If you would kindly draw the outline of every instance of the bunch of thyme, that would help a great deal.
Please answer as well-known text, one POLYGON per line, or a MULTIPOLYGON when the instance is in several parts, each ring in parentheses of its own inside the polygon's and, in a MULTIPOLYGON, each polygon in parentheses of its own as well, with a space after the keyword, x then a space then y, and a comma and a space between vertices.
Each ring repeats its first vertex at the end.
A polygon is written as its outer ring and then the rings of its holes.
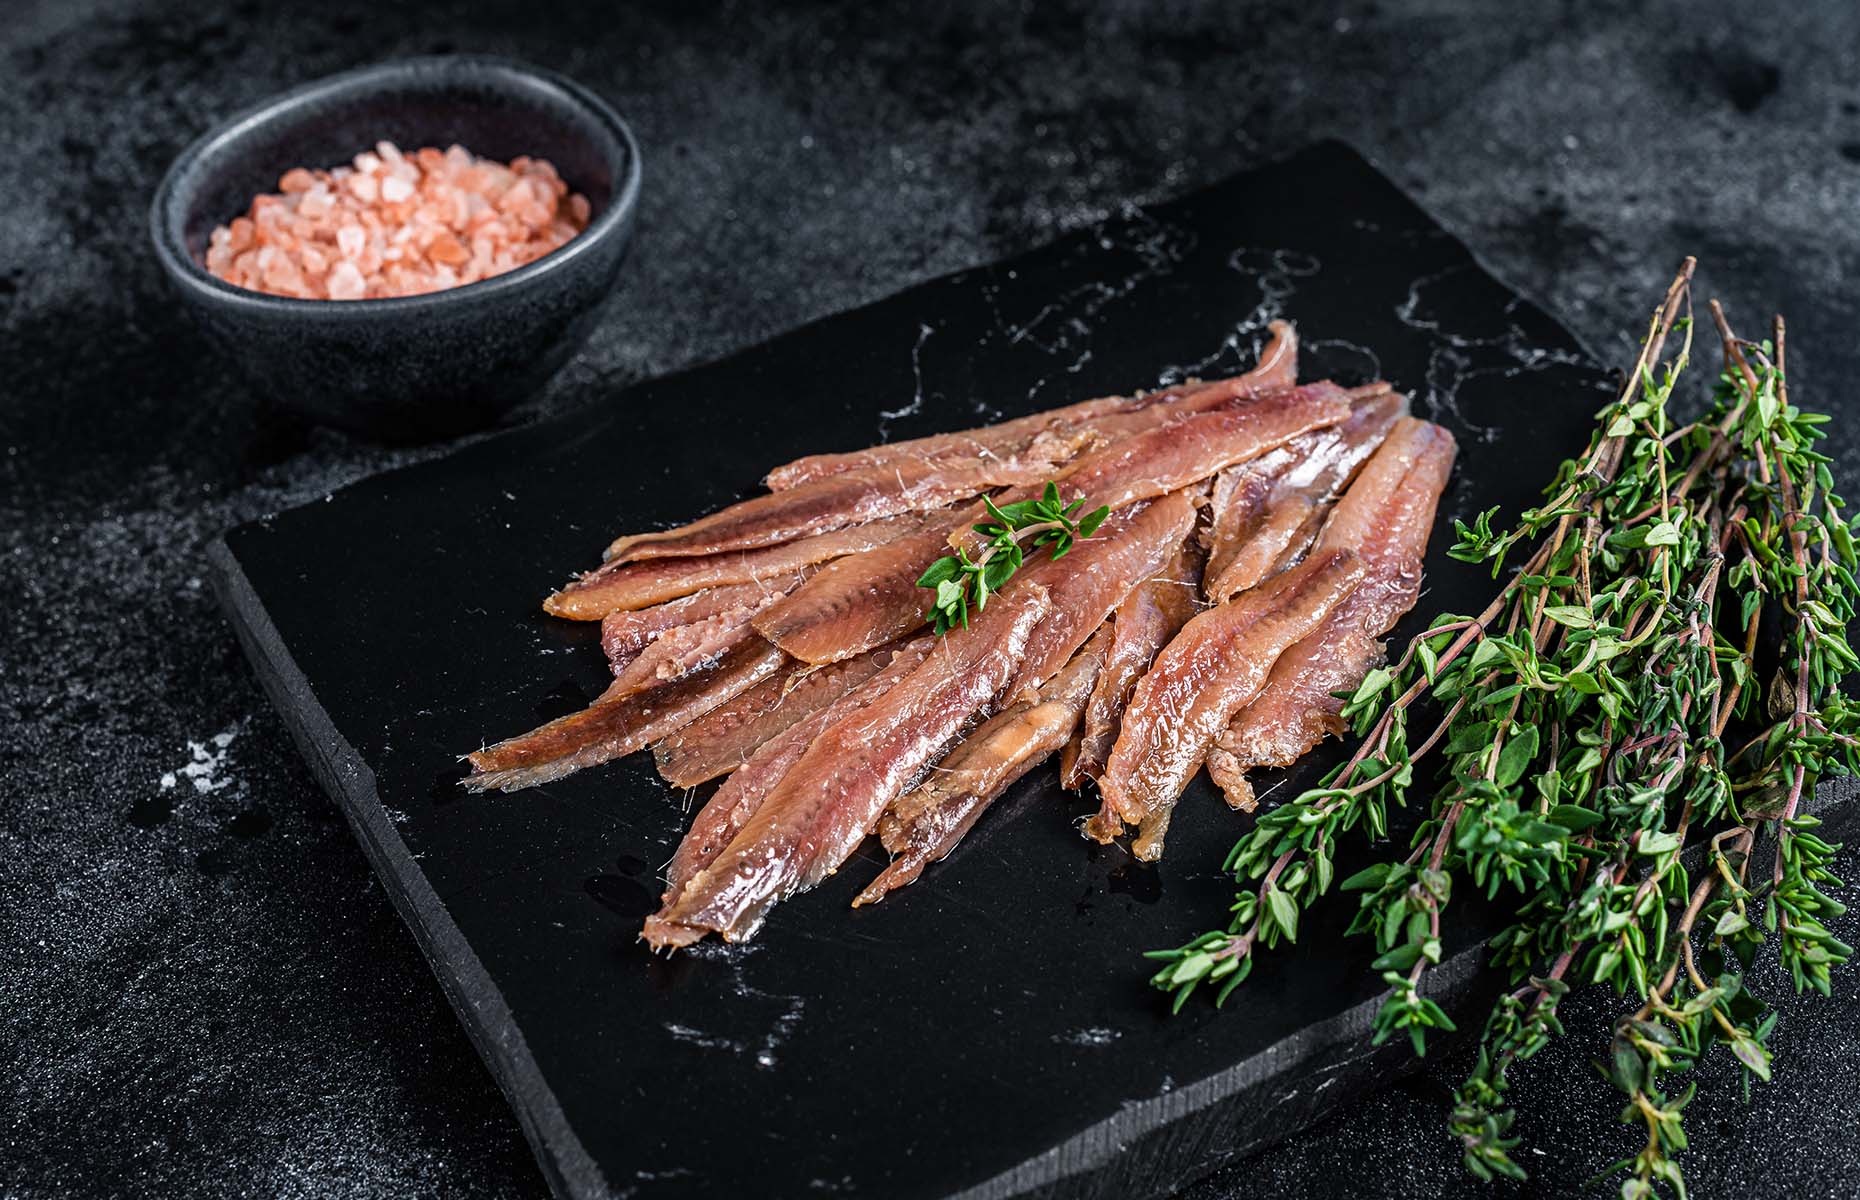
POLYGON ((1082 497, 1063 503, 1057 485, 1049 480, 1039 498, 997 506, 991 499, 982 498, 989 520, 974 525, 973 530, 987 540, 972 558, 966 547, 957 546, 956 553, 938 559, 920 576, 917 586, 934 590, 935 596, 926 617, 939 636, 957 625, 968 628, 970 607, 981 612, 990 594, 999 591, 1023 564, 1025 550, 1052 546, 1052 559, 1061 559, 1078 539, 1091 537, 1109 514, 1109 507, 1101 507, 1080 518, 1076 515, 1086 502, 1082 497))
POLYGON ((1645 1131, 1644 1148, 1607 1169, 1628 1199, 1685 1190, 1677 1162, 1690 1088, 1676 1092, 1674 1078, 1719 1045, 1741 1062, 1745 1078, 1769 1079, 1773 1013, 1742 984, 1755 951, 1771 939, 1798 989, 1829 993, 1831 969, 1851 956, 1823 922, 1843 912, 1828 865, 1834 852, 1799 806, 1825 772, 1860 767, 1860 715, 1839 688, 1860 663, 1844 633, 1856 610, 1855 537, 1817 441, 1827 420, 1788 401, 1783 321, 1759 344, 1735 337, 1715 300, 1710 306, 1725 361, 1705 415, 1676 423, 1668 408, 1691 351, 1690 258, 1657 311, 1637 363, 1580 456, 1562 464, 1544 502, 1501 530, 1494 510, 1459 528, 1453 558, 1516 570, 1481 614, 1440 617, 1390 665, 1371 672, 1343 709, 1361 745, 1323 784, 1263 816, 1226 862, 1242 886, 1228 927, 1166 952, 1152 982, 1182 1002, 1204 982, 1226 998, 1265 947, 1296 939, 1299 914, 1332 888, 1336 844, 1353 829, 1380 839, 1417 786, 1427 809, 1405 856, 1380 862, 1340 882, 1360 903, 1351 931, 1373 937, 1388 994, 1374 1023, 1377 1042, 1403 1034, 1424 1054, 1428 1032, 1454 1026, 1421 985, 1442 956, 1441 919, 1456 889, 1508 896, 1512 923, 1490 941, 1491 955, 1513 981, 1486 1021, 1475 1070, 1458 1091, 1450 1126, 1474 1175, 1519 1177, 1507 1072, 1561 1033, 1557 1004, 1573 983, 1606 983, 1636 1006, 1617 1023, 1604 1070, 1628 1100, 1621 1119, 1645 1131), (1752 858, 1760 831, 1775 836, 1773 866, 1761 871, 1752 858))

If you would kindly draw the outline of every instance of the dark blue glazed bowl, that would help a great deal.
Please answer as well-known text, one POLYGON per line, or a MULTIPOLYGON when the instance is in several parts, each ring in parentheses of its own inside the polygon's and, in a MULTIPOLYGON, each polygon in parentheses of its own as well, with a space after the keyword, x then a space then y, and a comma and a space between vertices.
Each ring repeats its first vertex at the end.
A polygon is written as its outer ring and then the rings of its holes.
POLYGON ((559 75, 495 57, 447 56, 393 61, 306 84, 232 118, 187 147, 160 183, 150 214, 156 256, 200 325, 265 395, 318 422, 389 441, 430 439, 483 426, 538 389, 581 345, 613 289, 634 224, 641 175, 640 152, 630 129, 599 96, 559 75), (520 155, 547 158, 592 205, 588 229, 550 255, 501 276, 425 296, 353 301, 288 299, 238 288, 211 275, 202 263, 212 229, 244 213, 255 194, 275 191, 280 174, 292 166, 336 166, 385 138, 405 148, 458 143, 480 156, 506 161, 520 155))

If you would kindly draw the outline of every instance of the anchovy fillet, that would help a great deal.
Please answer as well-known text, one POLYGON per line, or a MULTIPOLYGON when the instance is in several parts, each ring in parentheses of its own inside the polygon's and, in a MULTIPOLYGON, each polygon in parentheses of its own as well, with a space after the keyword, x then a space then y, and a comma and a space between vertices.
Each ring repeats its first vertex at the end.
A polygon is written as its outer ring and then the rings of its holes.
POLYGON ((1103 804, 1085 832, 1105 842, 1129 825, 1140 826, 1133 852, 1147 862, 1159 857, 1172 806, 1201 767, 1214 740, 1240 708, 1257 693, 1273 663, 1284 650, 1309 634, 1362 579, 1363 568, 1347 550, 1318 554, 1231 603, 1195 616, 1162 652, 1136 689, 1100 783, 1103 804))
POLYGON ((700 810, 669 863, 662 905, 671 906, 698 873, 706 869, 730 845, 774 789, 825 730, 878 699, 919 666, 935 644, 927 637, 867 657, 884 660, 882 669, 760 744, 700 810))
POLYGON ((1023 653, 1033 628, 1051 609, 1049 597, 1037 584, 1021 582, 997 596, 965 632, 942 638, 919 666, 869 704, 820 731, 713 863, 691 875, 677 895, 643 926, 642 937, 656 948, 686 946, 713 931, 734 942, 754 936, 772 905, 834 872, 875 826, 883 812, 974 718, 996 703, 1023 653))
POLYGON ((605 565, 573 582, 545 600, 542 608, 551 615, 572 620, 601 620, 614 612, 640 610, 715 588, 738 585, 774 586, 770 581, 789 579, 812 565, 870 550, 916 531, 938 518, 933 515, 909 514, 760 549, 692 558, 673 558, 605 565))
POLYGON ((1256 367, 1239 377, 1210 384, 1187 384, 1138 396, 1094 399, 978 428, 885 444, 856 451, 806 456, 772 470, 764 481, 771 490, 783 491, 832 475, 904 461, 984 460, 1037 451, 1044 441, 1057 439, 1062 445, 1082 447, 1081 440, 1106 439, 1132 427, 1135 414, 1164 418, 1170 413, 1220 403, 1230 398, 1288 387, 1296 383, 1297 337, 1290 324, 1274 321, 1269 328, 1271 336, 1256 367))
POLYGON ((1405 397, 1384 391, 1368 399, 1357 400, 1350 415, 1339 424, 1304 436, 1284 448, 1291 461, 1279 464, 1271 475, 1250 477, 1235 487, 1240 501, 1232 505, 1224 522, 1216 522, 1204 597, 1215 605, 1255 586, 1272 573, 1297 560, 1309 548, 1332 502, 1385 438, 1406 407, 1405 397))
POLYGON ((1319 549, 1347 548, 1365 567, 1364 580, 1313 633, 1288 650, 1275 665, 1261 694, 1237 714, 1208 756, 1209 773, 1235 807, 1250 810, 1256 802, 1245 772, 1258 766, 1289 766, 1328 736, 1344 732, 1339 694, 1353 691, 1384 654, 1380 639, 1419 598, 1422 565, 1438 499, 1447 483, 1457 450, 1452 436, 1440 426, 1405 418, 1394 430, 1338 504, 1319 541, 1319 549))
POLYGON ((889 644, 841 663, 820 667, 798 662, 654 744, 654 754, 660 777, 677 787, 694 787, 707 780, 735 771, 767 742, 864 683, 895 660, 901 649, 889 644))
POLYGON ((876 902, 886 894, 915 880, 927 864, 945 858, 993 801, 1066 742, 1079 721, 1110 650, 1111 637, 1108 625, 1095 634, 1061 671, 1035 694, 1019 701, 969 734, 924 783, 895 802, 880 821, 878 832, 883 845, 897 857, 853 901, 854 908, 876 902))
POLYGON ((788 659, 776 648, 758 640, 738 647, 703 669, 654 687, 628 691, 612 687, 586 709, 466 756, 476 772, 460 782, 470 791, 515 790, 553 781, 581 768, 623 757, 668 734, 748 689, 778 670, 788 659))
POLYGON ((1201 574, 1200 556, 1193 545, 1186 541, 1168 565, 1124 598, 1111 619, 1113 639, 1086 706, 1078 732, 1068 744, 1061 760, 1061 785, 1074 791, 1101 775, 1117 735, 1124 712, 1137 685, 1157 655, 1195 613, 1201 574))

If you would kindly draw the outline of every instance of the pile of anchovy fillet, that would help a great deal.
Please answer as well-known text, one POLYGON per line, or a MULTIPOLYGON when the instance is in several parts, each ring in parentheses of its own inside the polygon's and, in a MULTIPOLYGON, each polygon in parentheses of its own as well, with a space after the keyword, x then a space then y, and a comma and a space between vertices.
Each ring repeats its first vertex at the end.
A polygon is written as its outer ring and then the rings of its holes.
POLYGON ((1297 383, 1297 337, 1279 322, 1253 370, 1230 379, 1086 401, 967 431, 799 459, 769 473, 768 492, 678 528, 618 538, 599 567, 547 598, 544 610, 562 619, 598 621, 615 681, 589 708, 469 755, 471 790, 526 788, 651 746, 663 778, 681 788, 728 776, 697 814, 669 866, 662 905, 641 934, 655 948, 753 937, 773 904, 828 877, 875 831, 894 859, 854 903, 872 903, 948 853, 998 795, 1057 751, 1066 787, 1095 783, 1101 803, 1082 831, 1102 843, 1132 831, 1138 858, 1159 858, 1173 806, 1204 764, 1235 807, 1251 809, 1250 769, 1290 764, 1342 725, 1341 701, 1383 657, 1381 639, 1416 599, 1433 514, 1457 450, 1446 430, 1406 415, 1406 400, 1387 384, 1297 383), (940 634, 927 629, 927 608, 973 582, 956 623, 940 634), (1079 505, 1109 511, 1072 526, 1079 505), (1012 560, 977 566, 1004 545, 1012 560))

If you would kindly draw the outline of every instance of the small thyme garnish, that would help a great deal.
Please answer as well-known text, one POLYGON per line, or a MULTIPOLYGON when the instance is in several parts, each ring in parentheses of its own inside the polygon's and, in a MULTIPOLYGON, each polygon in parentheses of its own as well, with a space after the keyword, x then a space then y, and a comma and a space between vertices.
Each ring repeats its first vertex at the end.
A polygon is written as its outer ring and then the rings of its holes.
POLYGON ((918 580, 918 586, 935 590, 935 597, 925 617, 939 635, 958 625, 968 627, 971 603, 976 612, 984 609, 989 595, 1000 590, 1024 562, 1025 550, 1051 545, 1054 561, 1064 556, 1077 539, 1090 538, 1110 512, 1108 506, 1099 508, 1075 521, 1073 516, 1086 503, 1082 497, 1063 505, 1057 485, 1048 481, 1040 498, 998 506, 986 497, 982 500, 991 519, 973 526, 975 532, 990 540, 972 559, 966 548, 958 547, 956 553, 936 560, 918 580))

